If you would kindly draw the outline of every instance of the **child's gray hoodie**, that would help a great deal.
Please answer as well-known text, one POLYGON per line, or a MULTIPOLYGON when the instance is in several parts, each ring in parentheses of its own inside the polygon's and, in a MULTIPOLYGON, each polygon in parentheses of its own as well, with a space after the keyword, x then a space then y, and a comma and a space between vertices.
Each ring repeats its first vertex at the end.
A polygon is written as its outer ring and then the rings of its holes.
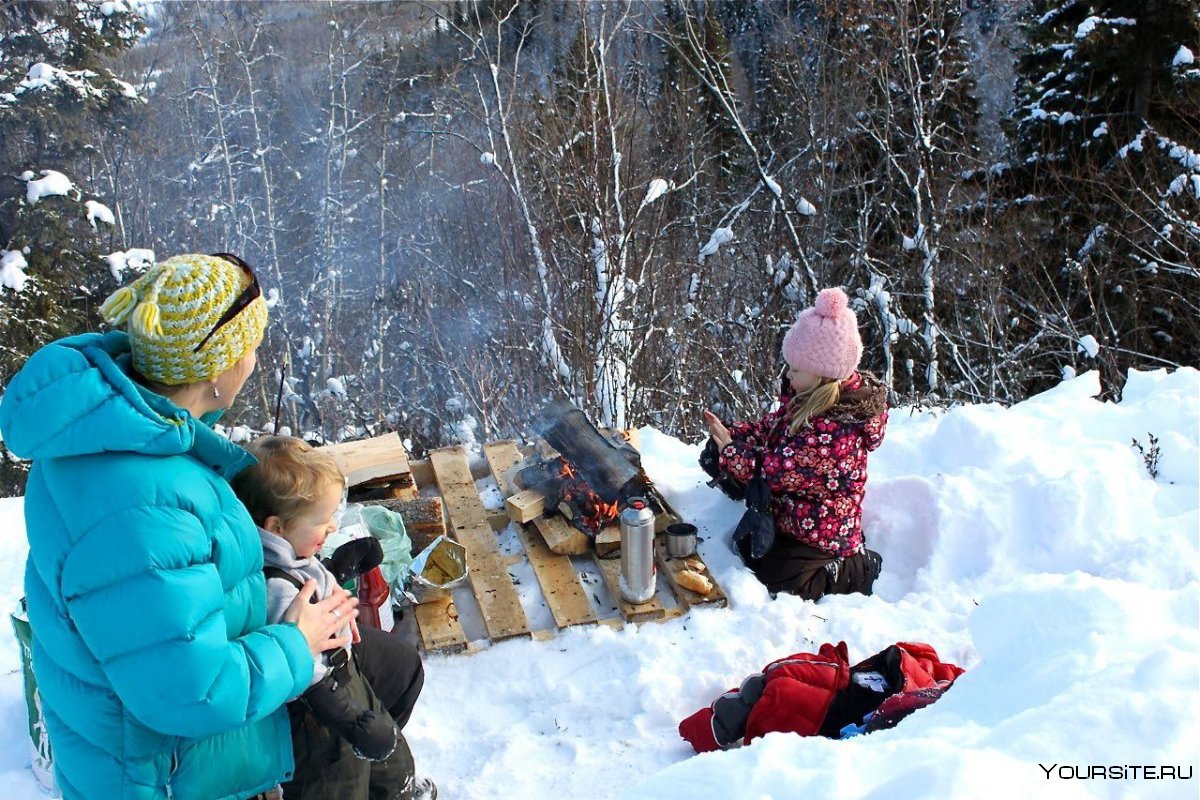
MULTIPOLYGON (((332 573, 327 570, 316 557, 298 559, 292 546, 287 540, 259 527, 264 557, 264 566, 272 566, 280 568, 303 582, 311 579, 316 581, 318 587, 315 597, 318 601, 330 595, 338 585, 332 573)), ((267 623, 277 623, 282 621, 285 612, 300 591, 288 581, 280 578, 266 580, 267 600, 267 623)), ((314 671, 311 685, 316 683, 327 675, 330 669, 328 652, 314 658, 314 671)), ((337 632, 338 638, 350 636, 349 623, 337 632)))

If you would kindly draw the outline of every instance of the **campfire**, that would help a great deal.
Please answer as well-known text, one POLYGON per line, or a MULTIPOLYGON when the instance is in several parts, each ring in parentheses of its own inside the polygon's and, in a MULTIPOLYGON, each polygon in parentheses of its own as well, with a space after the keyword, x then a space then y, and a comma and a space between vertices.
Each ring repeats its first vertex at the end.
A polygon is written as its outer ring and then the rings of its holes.
POLYGON ((630 497, 645 497, 656 514, 664 509, 650 480, 643 470, 638 452, 618 435, 615 442, 600 432, 577 407, 566 401, 555 401, 541 411, 535 429, 560 455, 549 458, 533 457, 522 468, 520 475, 522 486, 539 489, 546 496, 545 507, 556 511, 591 539, 616 519, 630 497))
POLYGON ((563 457, 558 457, 551 462, 558 466, 557 492, 549 496, 552 507, 556 508, 580 530, 593 537, 603 528, 615 520, 619 513, 619 505, 614 502, 609 504, 593 491, 587 481, 579 476, 577 470, 569 460, 563 457))

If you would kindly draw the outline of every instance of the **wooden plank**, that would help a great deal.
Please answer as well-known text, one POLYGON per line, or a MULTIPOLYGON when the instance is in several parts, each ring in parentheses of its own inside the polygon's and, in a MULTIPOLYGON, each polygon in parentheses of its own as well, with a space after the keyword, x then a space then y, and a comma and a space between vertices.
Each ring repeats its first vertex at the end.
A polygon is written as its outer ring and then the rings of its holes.
MULTIPOLYGON (((593 623, 596 619, 570 558, 566 556, 554 554, 540 535, 532 531, 525 525, 518 525, 518 534, 556 624, 560 629, 571 625, 593 623)), ((484 452, 502 494, 506 494, 511 489, 504 476, 522 457, 514 442, 498 442, 485 445, 484 452)))
POLYGON ((431 465, 428 459, 424 459, 410 462, 411 477, 418 488, 428 487, 436 486, 436 479, 431 465))
POLYGON ((542 536, 548 547, 553 553, 561 555, 582 555, 592 551, 588 537, 558 515, 553 517, 538 517, 533 522, 534 526, 542 536))
POLYGON ((430 460, 450 521, 451 535, 465 547, 473 592, 479 603, 490 639, 496 641, 518 636, 529 636, 529 627, 517 593, 500 554, 495 534, 488 523, 488 514, 477 492, 466 454, 461 448, 445 448, 430 452, 430 460))
POLYGON ((610 525, 602 529, 597 535, 594 541, 594 547, 597 556, 603 557, 608 556, 620 549, 621 541, 621 537, 619 524, 615 525, 610 525))
POLYGON ((552 553, 539 534, 523 525, 518 527, 518 534, 534 571, 556 625, 561 629, 573 625, 594 623, 596 618, 570 558, 552 553))
MULTIPOLYGON (((505 498, 506 509, 509 518, 516 522, 524 524, 543 514, 545 497, 543 493, 535 489, 525 489, 505 498)), ((498 482, 503 478, 496 476, 498 482)))
POLYGON ((394 432, 369 439, 325 446, 322 450, 334 458, 351 487, 370 482, 385 482, 411 473, 407 454, 398 434, 394 432))
POLYGON ((708 605, 725 608, 728 604, 727 597, 698 553, 686 558, 677 558, 673 559, 668 557, 666 539, 665 535, 655 536, 655 552, 659 578, 666 580, 681 607, 685 610, 698 605, 708 605), (707 595, 701 595, 678 584, 674 578, 679 572, 690 567, 687 562, 702 565, 704 570, 699 570, 713 585, 707 595))
POLYGON ((507 475, 511 468, 524 458, 513 440, 504 440, 485 444, 483 450, 490 471, 496 482, 501 495, 506 498, 513 494, 520 488, 509 484, 507 475))
POLYGON ((666 617, 666 611, 657 596, 653 597, 647 603, 635 605, 627 602, 621 598, 619 581, 621 569, 619 559, 610 559, 594 558, 610 594, 617 603, 622 618, 627 622, 639 622, 662 619, 666 617))
POLYGON ((457 609, 451 597, 447 597, 414 606, 414 613, 423 647, 427 653, 443 651, 452 652, 461 652, 467 648, 467 640, 460 623, 457 609))

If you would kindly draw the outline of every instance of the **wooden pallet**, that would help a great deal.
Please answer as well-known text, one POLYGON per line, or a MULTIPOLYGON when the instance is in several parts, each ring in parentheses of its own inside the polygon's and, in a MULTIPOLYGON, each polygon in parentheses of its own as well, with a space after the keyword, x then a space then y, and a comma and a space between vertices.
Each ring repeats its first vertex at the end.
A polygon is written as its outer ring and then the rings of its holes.
MULTIPOLYGON (((656 537, 656 559, 661 585, 675 598, 675 607, 666 607, 658 596, 643 604, 630 604, 619 598, 620 558, 600 558, 589 547, 580 552, 568 544, 565 552, 555 552, 552 546, 562 548, 578 532, 559 517, 538 516, 527 524, 514 523, 523 553, 504 557, 499 548, 497 535, 511 522, 503 511, 488 511, 474 481, 491 475, 504 499, 521 489, 509 484, 508 474, 525 455, 514 441, 497 441, 483 446, 486 468, 473 471, 465 450, 457 447, 434 450, 425 461, 404 462, 409 472, 387 476, 402 487, 401 497, 420 496, 427 501, 435 491, 448 518, 446 533, 466 547, 469 570, 469 599, 478 605, 490 643, 532 636, 541 640, 571 626, 597 624, 616 625, 666 620, 680 615, 697 605, 727 606, 727 598, 710 573, 714 588, 704 597, 677 585, 673 576, 686 566, 679 560, 667 559, 664 536, 656 537), (530 626, 508 567, 519 561, 528 561, 553 620, 553 631, 533 631, 530 626), (594 565, 619 610, 612 619, 598 618, 573 557, 594 565)), ((413 611, 420 642, 426 652, 468 652, 475 649, 468 640, 453 596, 417 605, 413 611)), ((374 466, 366 470, 352 461, 349 465, 370 476, 365 484, 395 497, 377 475, 393 468, 400 460, 387 458, 381 442, 350 453, 364 453, 374 466)), ((403 511, 417 505, 383 500, 384 505, 403 511)), ((459 590, 458 602, 468 602, 467 594, 459 590)))
MULTIPOLYGON (((571 625, 594 623, 596 619, 575 569, 569 557, 552 552, 535 521, 535 531, 528 525, 518 525, 518 534, 556 624, 560 629, 571 625)), ((511 467, 523 458, 514 441, 503 441, 484 445, 484 454, 502 495, 506 497, 513 493, 515 487, 509 486, 506 476, 511 467)))

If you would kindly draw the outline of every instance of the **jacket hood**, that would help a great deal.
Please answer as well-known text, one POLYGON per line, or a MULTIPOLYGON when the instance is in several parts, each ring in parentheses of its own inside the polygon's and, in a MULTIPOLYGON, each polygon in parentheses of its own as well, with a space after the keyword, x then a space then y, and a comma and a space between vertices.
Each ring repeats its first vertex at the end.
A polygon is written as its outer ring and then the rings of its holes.
POLYGON ((887 411, 887 386, 871 373, 866 371, 860 371, 842 384, 843 388, 839 401, 831 408, 825 412, 824 416, 839 422, 853 423, 866 422, 887 411), (857 376, 859 380, 853 380, 857 376))
POLYGON ((209 428, 220 414, 206 415, 201 421, 166 398, 139 385, 130 377, 131 357, 128 335, 120 330, 103 334, 86 334, 59 340, 39 349, 9 383, 0 399, 0 434, 9 450, 18 456, 35 460, 110 452, 128 452, 162 456, 189 453, 228 478, 253 461, 250 455, 209 428))
MULTIPOLYGON (((275 567, 281 569, 302 583, 310 579, 316 581, 317 589, 313 602, 327 597, 339 587, 335 577, 317 557, 299 558, 291 544, 284 538, 259 527, 258 531, 263 550, 263 567, 275 567)), ((298 590, 290 586, 282 589, 279 585, 283 581, 273 580, 268 575, 267 588, 268 621, 282 621, 287 608, 295 597, 298 590)), ((324 657, 317 657, 315 679, 323 678, 328 664, 324 657)), ((351 632, 348 624, 338 631, 338 637, 349 637, 351 632)))
POLYGON ((284 538, 259 527, 258 532, 263 548, 264 566, 271 566, 280 568, 290 572, 299 572, 309 565, 311 559, 307 558, 302 559, 296 556, 293 546, 284 538))
POLYGON ((316 556, 304 558, 298 557, 291 543, 284 538, 259 527, 258 531, 263 549, 263 562, 265 567, 277 567, 291 574, 302 581, 310 579, 316 580, 318 585, 318 597, 323 598, 333 591, 338 585, 334 576, 316 556))
MULTIPOLYGON (((887 387, 872 373, 865 370, 858 370, 841 383, 841 392, 838 402, 820 415, 838 422, 847 423, 860 423, 868 421, 878 416, 887 410, 887 387)), ((796 393, 785 373, 781 380, 778 409, 777 414, 784 413, 796 393)))

